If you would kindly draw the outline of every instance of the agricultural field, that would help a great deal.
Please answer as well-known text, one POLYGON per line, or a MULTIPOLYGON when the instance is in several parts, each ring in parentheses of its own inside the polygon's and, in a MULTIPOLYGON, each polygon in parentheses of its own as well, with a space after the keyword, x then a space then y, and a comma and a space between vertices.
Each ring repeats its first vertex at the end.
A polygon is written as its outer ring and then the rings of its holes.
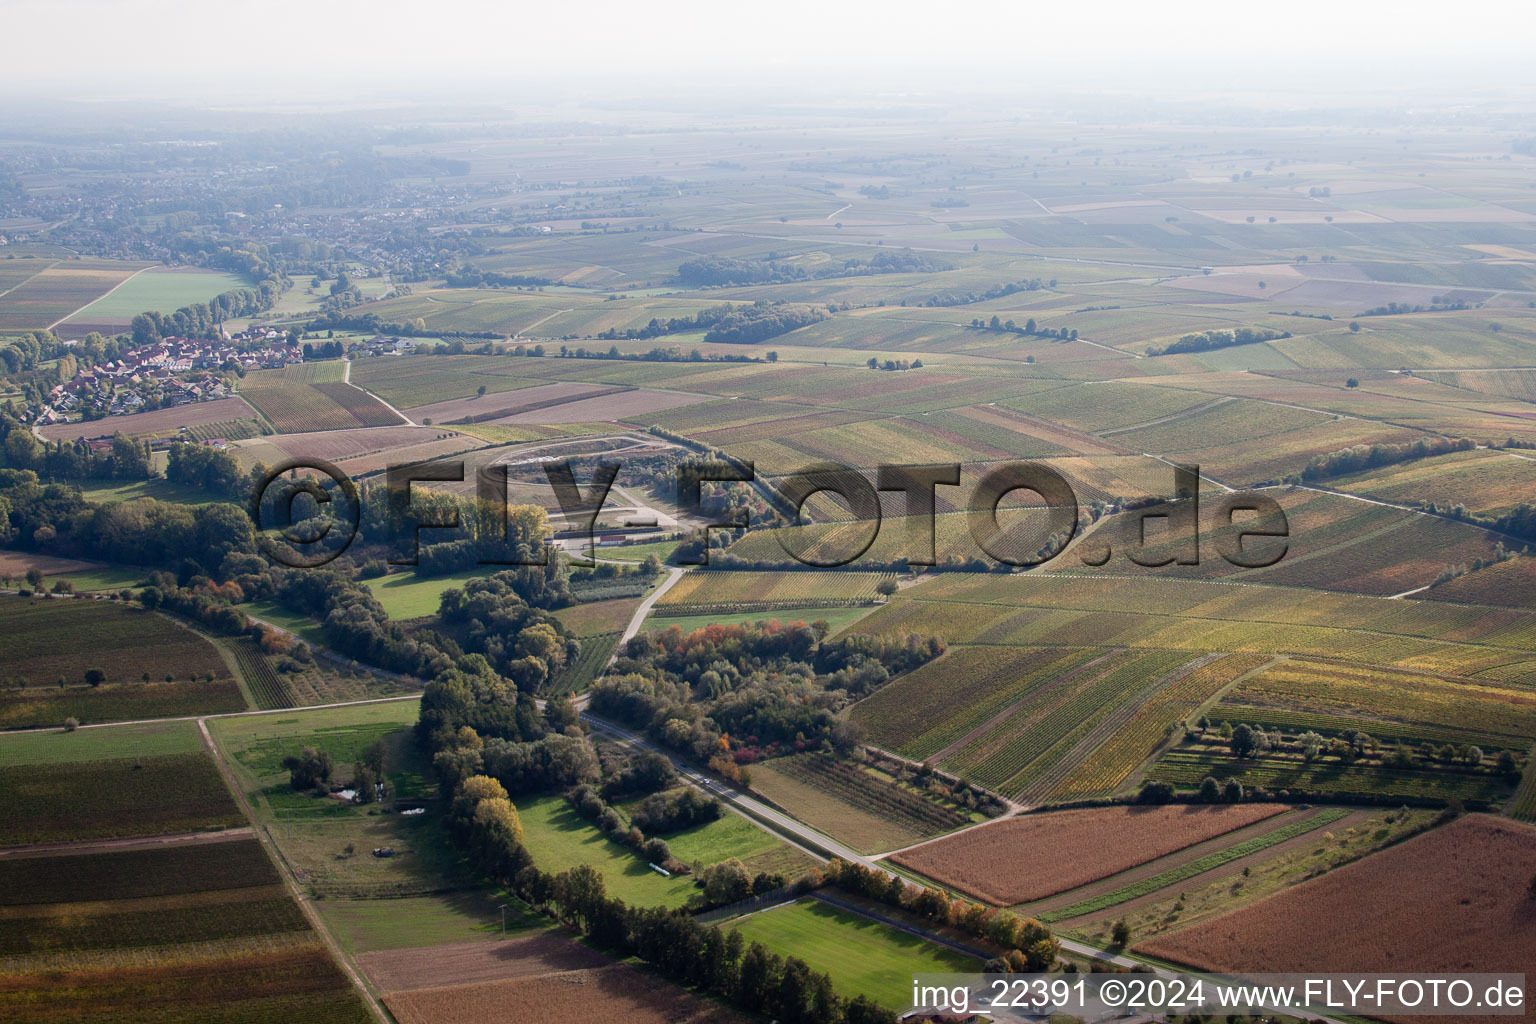
POLYGON ((262 370, 248 373, 241 382, 240 394, 278 433, 287 434, 372 427, 396 426, 403 422, 402 417, 362 389, 339 379, 314 378, 315 370, 304 372, 305 368, 332 365, 322 364, 297 364, 278 370, 262 370))
POLYGON ((1315 971, 1388 972, 1452 970, 1471 964, 1484 971, 1523 971, 1536 955, 1536 933, 1522 907, 1528 899, 1523 886, 1508 884, 1536 873, 1536 832, 1529 826, 1474 814, 1322 875, 1241 910, 1138 944, 1136 950, 1173 962, 1222 971, 1315 971))
POLYGON ((1536 488, 1536 462, 1517 453, 1481 449, 1433 457, 1333 479, 1327 483, 1336 489, 1393 503, 1431 503, 1444 508, 1463 506, 1473 514, 1497 516, 1530 499, 1536 488))
POLYGON ((9 286, 0 297, 0 333, 45 330, 67 319, 78 310, 102 298, 139 272, 148 269, 149 264, 99 260, 74 259, 54 262, 29 277, 9 286))
POLYGON ((861 622, 861 630, 887 635, 936 633, 953 645, 1076 647, 1088 644, 1203 652, 1288 654, 1465 677, 1493 685, 1523 679, 1522 665, 1536 652, 1536 620, 1523 610, 1452 606, 1437 602, 1392 600, 1285 587, 1273 587, 1150 578, 1104 578, 1053 573, 980 577, 951 573, 902 592, 861 622))
POLYGON ((360 997, 326 951, 260 845, 250 838, 99 853, 22 857, 0 861, 0 904, 6 911, 0 942, 8 966, 0 981, 0 1015, 48 1023, 101 1016, 135 1024, 173 1020, 233 1021, 321 1019, 347 1024, 362 1024, 372 1019, 360 997))
POLYGON ((1168 888, 1196 879, 1239 861, 1265 856, 1272 850, 1307 840, 1312 833, 1351 817, 1353 813, 1344 808, 1301 809, 1269 819, 1252 826, 1127 871, 1031 907, 1029 911, 1045 923, 1090 917, 1135 901, 1147 899, 1168 888), (1038 909, 1054 903, 1052 909, 1038 909))
POLYGON ((1536 600, 1536 559, 1526 556, 1499 562, 1462 574, 1414 595, 1416 599, 1459 604, 1497 605, 1513 608, 1529 608, 1536 600))
POLYGON ((845 997, 866 996, 887 1007, 910 1005, 913 973, 975 973, 979 968, 978 960, 877 921, 810 897, 750 915, 721 926, 739 932, 748 943, 757 942, 784 956, 796 956, 827 971, 837 992, 845 997))
POLYGON ((5 688, 0 691, 0 728, 60 724, 68 717, 93 722, 246 710, 246 703, 229 668, 214 645, 194 631, 156 613, 97 600, 49 600, 0 597, 0 628, 8 638, 5 688), (100 685, 91 685, 86 673, 101 671, 100 685), (89 637, 89 646, 82 646, 81 637, 89 637))
MULTIPOLYGON (((231 423, 247 424, 255 417, 251 407, 238 396, 150 411, 81 422, 52 424, 39 429, 49 441, 72 441, 80 439, 109 438, 118 433, 141 439, 175 439, 181 436, 184 428, 190 438, 194 432, 231 423)), ((250 428, 242 426, 240 431, 245 432, 250 428)))
POLYGON ((126 331, 134 315, 148 311, 167 313, 195 303, 205 303, 224 292, 251 287, 250 282, 235 274, 191 268, 153 267, 126 280, 107 295, 83 307, 60 326, 74 338, 93 330, 109 335, 126 331))
POLYGON ((246 824, 217 769, 201 745, 194 723, 179 723, 0 736, 0 846, 71 842, 226 829, 246 824))
POLYGON ((832 608, 874 604, 880 599, 876 589, 881 581, 894 578, 889 575, 840 571, 759 573, 701 569, 687 574, 656 601, 651 614, 659 618, 674 615, 697 615, 721 611, 761 612, 789 608, 822 607, 832 608))
POLYGON ((871 766, 837 760, 822 754, 804 754, 762 762, 752 767, 752 789, 795 818, 864 853, 876 853, 907 846, 972 823, 972 813, 926 795, 913 786, 903 784, 871 766))
POLYGON ((552 932, 498 943, 453 944, 362 954, 358 963, 382 994, 385 1005, 400 1024, 449 1024, 456 1021, 485 1018, 510 1006, 538 1006, 557 1020, 594 1014, 638 1024, 745 1024, 745 1017, 703 998, 683 992, 632 966, 616 963, 591 949, 552 932))
POLYGON ((1155 807, 1114 807, 1045 813, 1009 818, 899 852, 890 858, 894 863, 970 896, 998 906, 1012 906, 1068 891, 1283 812, 1283 806, 1244 804, 1227 806, 1178 805, 1155 807))

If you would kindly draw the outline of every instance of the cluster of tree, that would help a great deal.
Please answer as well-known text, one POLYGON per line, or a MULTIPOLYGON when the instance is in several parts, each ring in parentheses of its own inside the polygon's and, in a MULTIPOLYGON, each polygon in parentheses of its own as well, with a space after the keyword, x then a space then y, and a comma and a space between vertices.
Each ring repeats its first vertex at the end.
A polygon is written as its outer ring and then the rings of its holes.
MULTIPOLYGON (((268 574, 272 598, 287 609, 320 621, 327 645, 344 655, 390 671, 431 679, 457 666, 455 658, 462 654, 449 639, 425 630, 409 633, 391 621, 367 585, 356 582, 337 568, 327 567, 314 569, 272 569, 268 574)), ((489 666, 481 657, 473 668, 489 673, 489 666)), ((248 525, 249 516, 241 514, 248 525)))
POLYGON ((318 750, 311 746, 304 746, 299 754, 286 756, 282 762, 282 767, 289 772, 291 788, 299 792, 312 791, 328 792, 334 768, 333 759, 329 752, 318 750))
POLYGON ((233 581, 221 585, 202 575, 192 575, 182 583, 168 574, 158 572, 151 575, 150 584, 140 591, 139 600, 147 609, 170 611, 197 622, 210 631, 229 636, 238 636, 252 632, 252 625, 248 617, 235 606, 245 599, 245 589, 233 581))
POLYGON ((628 848, 648 863, 662 868, 673 874, 688 874, 689 867, 673 858, 669 845, 661 838, 647 838, 644 830, 633 822, 626 824, 622 815, 604 801, 598 789, 589 784, 581 784, 567 792, 567 799, 578 815, 591 822, 611 841, 628 848))
MULTIPOLYGON (((1455 311, 1473 309, 1474 305, 1468 301, 1450 300, 1435 295, 1429 305, 1392 302, 1363 311, 1356 316, 1361 317, 1385 316, 1429 312, 1455 311)), ((1351 330, 1356 329, 1352 323, 1351 330)))
POLYGON ((873 184, 859 187, 859 194, 868 198, 879 200, 885 200, 891 198, 891 193, 888 185, 873 186, 873 184))
POLYGON ((168 481, 196 488, 235 501, 248 501, 258 479, 243 473, 237 461, 228 452, 195 444, 173 443, 168 450, 165 477, 168 481))
POLYGON ((704 342, 711 343, 749 344, 758 343, 825 320, 828 316, 820 310, 807 307, 767 305, 758 305, 726 315, 705 333, 704 342))
POLYGON ((1315 456, 1302 471, 1298 479, 1304 481, 1340 476, 1388 465, 1474 449, 1477 443, 1470 438, 1424 438, 1412 442, 1396 443, 1361 444, 1323 455, 1315 456))
POLYGON ((1193 353, 1292 337, 1290 332, 1279 332, 1264 328, 1242 327, 1231 330, 1211 330, 1182 336, 1177 340, 1162 348, 1149 348, 1145 354, 1152 356, 1193 353))
POLYGON ((168 337, 218 337, 221 324, 228 319, 253 316, 272 308, 284 289, 276 282, 267 279, 255 288, 234 289, 223 293, 207 303, 192 303, 169 314, 152 311, 137 314, 130 322, 130 333, 134 345, 148 345, 168 337))
POLYGON ((720 907, 739 902, 754 896, 763 896, 783 890, 789 882, 782 874, 771 872, 761 872, 754 876, 738 858, 730 858, 704 868, 699 874, 699 883, 703 891, 704 904, 706 908, 720 907))
POLYGON ((309 322, 310 331, 327 330, 377 334, 401 337, 439 337, 445 339, 500 339, 508 336, 502 332, 488 331, 444 331, 428 328, 422 317, 409 321, 387 321, 380 318, 378 314, 351 310, 326 310, 309 322))
POLYGON ((972 329, 1028 336, 1034 336, 1064 340, 1075 340, 1079 337, 1077 329, 1044 327, 1040 327, 1033 318, 1027 319, 1024 325, 1020 326, 1013 320, 1003 320, 997 315, 993 315, 989 321, 978 318, 973 319, 969 325, 972 329))
POLYGON ((745 260, 726 257, 702 257, 679 265, 678 276, 681 283, 695 287, 726 286, 791 282, 852 276, 866 276, 899 273, 935 273, 950 270, 952 266, 908 249, 879 251, 867 259, 851 259, 812 268, 781 260, 771 253, 766 260, 745 260))
MULTIPOLYGON (((934 295, 916 305, 923 307, 943 308, 975 303, 1005 297, 1016 293, 1039 290, 1045 286, 1039 278, 1027 280, 994 285, 982 292, 953 293, 947 292, 934 295)), ((1053 278, 1048 286, 1054 287, 1056 282, 1053 278)))
POLYGON ((645 327, 624 329, 614 328, 599 333, 597 337, 602 340, 644 340, 679 333, 686 333, 706 330, 731 314, 752 307, 748 305, 726 303, 703 309, 691 315, 662 320, 653 317, 645 327))
POLYGON ((895 674, 917 667, 942 653, 943 645, 937 638, 857 636, 825 641, 825 627, 773 621, 746 625, 713 625, 685 634, 677 627, 632 638, 623 648, 608 676, 591 689, 591 706, 598 713, 644 730, 658 743, 708 763, 713 771, 733 781, 744 781, 740 767, 787 746, 852 750, 858 737, 836 713, 847 704, 875 690, 895 674))
MULTIPOLYGON (((634 908, 608 895, 601 874, 584 864, 552 876, 528 863, 509 878, 514 891, 533 906, 547 910, 586 935, 595 946, 620 957, 633 956, 672 981, 722 999, 753 1014, 762 1015, 785 1024, 896 1024, 896 1014, 863 996, 847 1001, 835 994, 830 979, 795 957, 782 957, 754 942, 748 947, 739 933, 701 924, 682 908, 634 908)), ((496 874, 499 879, 515 859, 506 856, 496 874)))
MULTIPOLYGON (((708 796, 690 787, 683 788, 654 792, 644 800, 631 816, 632 823, 647 833, 663 835, 720 819, 724 808, 719 800, 708 796)), ((670 765, 664 757, 659 759, 665 764, 670 765)))
POLYGON ((918 369, 924 367, 921 359, 910 360, 902 359, 887 359, 882 361, 875 357, 870 357, 866 362, 866 366, 871 369, 877 369, 887 371, 905 371, 911 369, 918 369))
POLYGON ((535 693, 578 657, 580 644, 561 621, 543 609, 561 607, 570 603, 570 592, 563 577, 559 558, 551 558, 548 567, 525 566, 468 581, 464 588, 449 588, 441 594, 438 617, 443 630, 465 651, 483 656, 496 672, 512 680, 519 691, 535 693))
POLYGON ((307 362, 342 358, 345 353, 344 343, 340 341, 326 341, 318 343, 305 342, 302 347, 303 360, 307 362))
POLYGON ((1536 541, 1536 504, 1522 503, 1507 513, 1492 519, 1492 527, 1501 532, 1529 541, 1536 541))
POLYGON ((498 288, 515 287, 520 288, 545 287, 557 283, 549 278, 526 275, 515 275, 483 270, 469 263, 447 272, 445 282, 449 288, 466 288, 489 287, 498 288))
POLYGON ((994 943, 1009 952, 997 962, 989 962, 984 969, 988 971, 1046 972, 1054 968, 1061 947, 1048 928, 1037 920, 1021 918, 1011 912, 948 897, 944 891, 910 884, 894 874, 833 858, 823 869, 826 882, 863 897, 885 903, 931 921, 941 927, 950 927, 994 943))
POLYGON ((49 442, 40 440, 25 426, 6 414, 0 413, 0 447, 6 464, 15 469, 35 471, 45 477, 56 480, 112 479, 125 480, 143 480, 158 475, 152 465, 148 445, 117 432, 108 449, 94 449, 82 440, 49 442))
POLYGON ((232 504, 214 503, 197 508, 149 499, 93 505, 85 501, 76 487, 60 483, 42 484, 32 470, 0 469, 0 497, 4 502, 5 521, 0 523, 0 533, 16 547, 67 557, 92 558, 121 564, 172 567, 191 565, 210 576, 231 552, 253 553, 256 549, 250 515, 232 504))
POLYGON ((1220 784, 1213 776, 1204 776, 1197 791, 1199 800, 1205 803, 1238 803, 1244 800, 1244 790, 1239 780, 1230 777, 1220 784))

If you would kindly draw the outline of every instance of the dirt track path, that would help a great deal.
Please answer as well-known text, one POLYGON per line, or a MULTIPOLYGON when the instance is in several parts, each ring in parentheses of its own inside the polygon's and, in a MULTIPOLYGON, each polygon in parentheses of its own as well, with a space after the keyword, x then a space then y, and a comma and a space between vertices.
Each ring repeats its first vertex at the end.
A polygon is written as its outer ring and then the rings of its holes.
POLYGON ((253 837, 254 829, 249 825, 218 831, 191 832, 113 839, 30 844, 0 849, 0 858, 22 858, 47 855, 51 856, 68 855, 202 843, 216 843, 253 837))

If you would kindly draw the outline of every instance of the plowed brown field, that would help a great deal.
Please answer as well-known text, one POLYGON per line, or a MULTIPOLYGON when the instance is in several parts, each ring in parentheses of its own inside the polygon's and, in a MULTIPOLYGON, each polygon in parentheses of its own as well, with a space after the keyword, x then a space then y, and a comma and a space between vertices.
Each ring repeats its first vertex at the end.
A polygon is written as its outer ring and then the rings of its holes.
POLYGON ((1003 820, 897 853, 889 859, 946 885, 996 905, 1009 906, 1070 890, 1285 811, 1284 805, 1244 804, 1228 806, 1113 807, 1030 815, 1003 820))
MULTIPOLYGON (((1235 912, 1135 947, 1141 952, 1201 968, 1237 972, 1529 972, 1536 959, 1536 905, 1527 888, 1536 870, 1536 828, 1485 815, 1472 815, 1335 870, 1235 912)), ((1487 1020, 1481 1017, 1438 1017, 1441 1022, 1487 1020)))
POLYGON ((626 965, 615 964, 605 968, 450 987, 388 994, 383 999, 399 1024, 458 1024, 469 1020, 482 1024, 520 1024, 527 1021, 621 1021, 625 1024, 747 1024, 747 1018, 681 990, 626 965))
POLYGON ((555 934, 546 934, 504 942, 471 942, 423 948, 398 949, 360 954, 356 960, 379 990, 389 992, 423 989, 454 985, 459 986, 607 966, 611 961, 600 953, 555 934))

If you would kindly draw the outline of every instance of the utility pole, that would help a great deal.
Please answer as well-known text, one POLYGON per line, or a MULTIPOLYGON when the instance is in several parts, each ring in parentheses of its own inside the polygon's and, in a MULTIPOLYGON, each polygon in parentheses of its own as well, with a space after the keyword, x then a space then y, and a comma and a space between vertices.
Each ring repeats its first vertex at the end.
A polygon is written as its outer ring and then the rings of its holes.
POLYGON ((508 908, 508 904, 502 904, 498 907, 501 912, 501 937, 504 941, 506 937, 506 911, 508 908))

